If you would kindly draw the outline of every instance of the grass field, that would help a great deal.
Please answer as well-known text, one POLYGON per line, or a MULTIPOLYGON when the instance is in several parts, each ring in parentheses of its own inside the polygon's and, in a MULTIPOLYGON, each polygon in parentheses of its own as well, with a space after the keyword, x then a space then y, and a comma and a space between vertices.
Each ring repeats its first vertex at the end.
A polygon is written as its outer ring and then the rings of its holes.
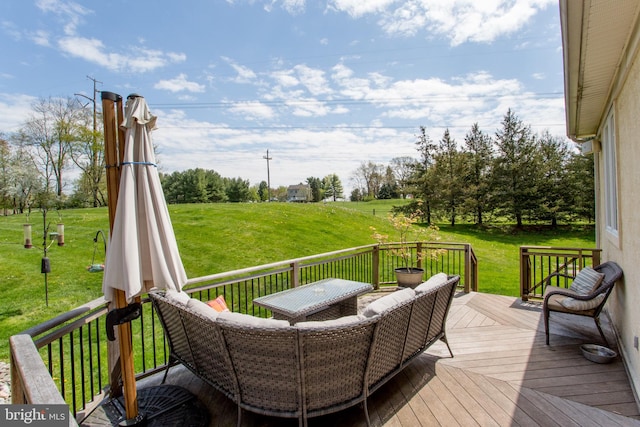
MULTIPOLYGON (((364 203, 288 204, 282 203, 240 204, 173 205, 169 208, 185 269, 189 278, 372 243, 370 225, 383 232, 393 234, 385 215, 397 201, 375 201, 364 203)), ((0 217, 0 360, 8 360, 8 337, 100 296, 103 273, 89 273, 86 268, 91 264, 95 246, 93 240, 98 230, 108 231, 108 214, 105 208, 62 211, 62 221, 65 225, 65 247, 51 246, 49 253, 51 271, 48 275, 48 290, 49 306, 45 305, 44 275, 39 272, 42 255, 42 215, 36 210, 32 214, 34 249, 23 249, 23 216, 0 217)), ((520 245, 540 245, 594 248, 593 226, 560 227, 554 230, 542 228, 516 231, 510 226, 479 226, 463 224, 453 227, 442 225, 440 231, 441 241, 471 243, 478 258, 480 291, 518 296, 518 249, 520 245)), ((104 262, 104 251, 100 239, 96 249, 95 263, 104 262)), ((56 215, 50 214, 52 232, 58 219, 56 215)))

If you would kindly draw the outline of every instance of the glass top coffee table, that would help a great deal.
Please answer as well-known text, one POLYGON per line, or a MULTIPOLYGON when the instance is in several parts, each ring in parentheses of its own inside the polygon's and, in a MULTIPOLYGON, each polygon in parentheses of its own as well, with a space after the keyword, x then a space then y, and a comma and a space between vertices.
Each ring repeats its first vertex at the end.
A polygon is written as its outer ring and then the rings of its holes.
POLYGON ((292 324, 307 320, 326 320, 333 319, 348 315, 357 314, 357 296, 374 289, 371 284, 341 279, 330 278, 254 299, 254 304, 271 310, 275 319, 287 320, 292 324))

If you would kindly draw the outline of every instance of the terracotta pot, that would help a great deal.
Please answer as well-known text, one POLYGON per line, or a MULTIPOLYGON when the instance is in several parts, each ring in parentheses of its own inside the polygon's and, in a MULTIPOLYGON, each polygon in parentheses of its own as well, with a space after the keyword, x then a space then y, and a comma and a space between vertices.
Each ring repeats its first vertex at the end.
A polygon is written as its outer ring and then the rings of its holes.
POLYGON ((397 285, 400 287, 409 287, 414 288, 418 285, 423 282, 423 277, 424 271, 422 268, 410 267, 404 267, 400 268, 396 268, 395 270, 397 281, 397 285))

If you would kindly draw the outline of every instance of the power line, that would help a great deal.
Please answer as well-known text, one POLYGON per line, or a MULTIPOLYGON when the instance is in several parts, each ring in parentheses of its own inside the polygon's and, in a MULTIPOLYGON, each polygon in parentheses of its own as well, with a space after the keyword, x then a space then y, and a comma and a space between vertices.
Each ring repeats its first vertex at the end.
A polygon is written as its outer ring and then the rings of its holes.
POLYGON ((272 101, 262 100, 250 100, 203 102, 167 103, 154 103, 150 104, 153 108, 162 109, 178 108, 185 109, 202 109, 235 108, 240 104, 245 108, 258 108, 264 106, 278 106, 280 105, 289 106, 315 104, 343 104, 347 105, 356 104, 383 104, 402 103, 404 104, 413 102, 421 104, 425 104, 438 102, 455 101, 468 98, 475 99, 502 99, 511 97, 521 99, 551 99, 560 96, 564 96, 563 92, 541 92, 539 93, 504 95, 491 95, 487 94, 469 95, 465 97, 446 95, 434 95, 427 98, 423 96, 419 97, 400 97, 355 99, 349 98, 329 99, 309 99, 287 100, 276 100, 272 101))

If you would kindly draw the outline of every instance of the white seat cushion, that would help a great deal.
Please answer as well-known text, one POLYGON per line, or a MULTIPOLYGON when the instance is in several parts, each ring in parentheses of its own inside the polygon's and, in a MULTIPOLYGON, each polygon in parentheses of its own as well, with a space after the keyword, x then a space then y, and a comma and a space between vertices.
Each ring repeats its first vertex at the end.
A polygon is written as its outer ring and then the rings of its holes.
POLYGON ((296 323, 295 326, 301 329, 308 329, 326 327, 336 327, 345 326, 357 323, 366 318, 360 315, 350 315, 334 319, 322 321, 305 321, 296 323))
POLYGON ((404 288, 404 289, 396 291, 377 300, 370 303, 363 311, 362 315, 369 318, 382 313, 390 308, 415 297, 415 290, 411 288, 404 288))
POLYGON ((198 314, 207 319, 214 321, 216 321, 219 313, 205 303, 195 298, 190 298, 187 305, 186 304, 187 309, 193 312, 198 314))
POLYGON ((176 291, 172 289, 168 289, 165 293, 165 297, 169 300, 175 303, 182 304, 180 305, 186 306, 191 298, 186 292, 182 291, 176 291))
POLYGON ((416 287, 415 290, 416 294, 421 294, 426 292, 444 283, 449 279, 446 273, 441 272, 436 274, 431 277, 426 281, 416 287))
MULTIPOLYGON (((245 325, 250 327, 265 328, 281 328, 290 326, 289 322, 285 320, 269 319, 257 317, 241 313, 226 311, 218 313, 217 320, 221 323, 226 323, 238 325, 245 325)), ((209 308, 211 311, 216 311, 210 308, 209 308)))
POLYGON ((573 298, 569 297, 564 298, 559 301, 562 306, 568 309, 578 311, 584 311, 593 309, 601 303, 605 296, 605 294, 600 294, 594 298, 586 301, 573 298))

